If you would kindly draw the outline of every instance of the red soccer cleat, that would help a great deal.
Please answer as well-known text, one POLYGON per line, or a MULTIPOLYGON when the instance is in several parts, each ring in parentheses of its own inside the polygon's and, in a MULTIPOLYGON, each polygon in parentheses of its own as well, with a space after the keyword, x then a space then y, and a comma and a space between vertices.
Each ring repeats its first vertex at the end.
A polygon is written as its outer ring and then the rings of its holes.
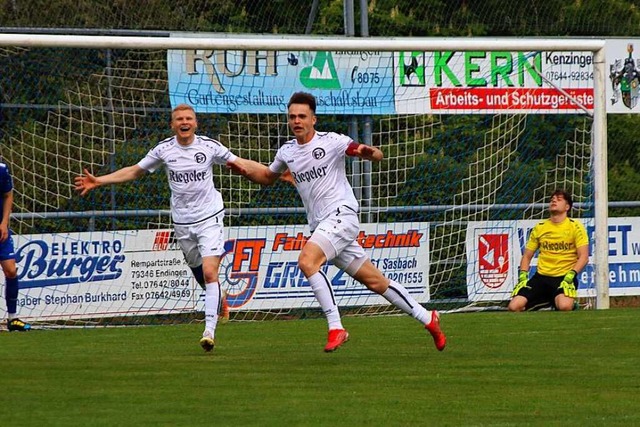
POLYGON ((432 319, 430 323, 425 325, 425 329, 427 329, 433 338, 436 347, 438 351, 443 351, 446 345, 446 337, 440 327, 439 314, 435 309, 432 313, 432 319))
POLYGON ((324 349, 325 352, 333 352, 343 344, 349 339, 349 335, 347 331, 343 329, 333 329, 329 330, 327 343, 324 349))

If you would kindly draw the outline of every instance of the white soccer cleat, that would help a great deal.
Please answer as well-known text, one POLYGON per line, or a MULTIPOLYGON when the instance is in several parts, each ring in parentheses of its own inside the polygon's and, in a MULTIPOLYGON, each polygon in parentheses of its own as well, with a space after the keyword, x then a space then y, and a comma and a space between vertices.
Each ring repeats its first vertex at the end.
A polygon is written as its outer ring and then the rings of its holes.
POLYGON ((199 342, 201 347, 203 348, 205 352, 211 352, 213 349, 215 345, 212 332, 208 330, 205 330, 202 337, 199 342))

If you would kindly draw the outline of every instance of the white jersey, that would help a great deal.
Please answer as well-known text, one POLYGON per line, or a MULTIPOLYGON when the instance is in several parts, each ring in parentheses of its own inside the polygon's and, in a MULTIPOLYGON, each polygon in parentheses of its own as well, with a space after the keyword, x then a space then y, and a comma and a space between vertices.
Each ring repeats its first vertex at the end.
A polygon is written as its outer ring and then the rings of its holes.
POLYGON ((189 146, 184 146, 178 143, 175 136, 162 141, 147 154, 137 165, 143 169, 153 172, 164 164, 166 170, 171 192, 171 211, 174 224, 186 225, 196 223, 224 212, 224 206, 221 195, 214 185, 213 178, 212 165, 217 164, 222 165, 229 161, 235 161, 236 156, 219 142, 207 137, 195 135, 194 141, 189 146))
POLYGON ((270 170, 276 173, 283 173, 288 167, 295 181, 297 189, 304 205, 311 230, 315 230, 316 226, 343 205, 357 213, 359 206, 351 186, 347 179, 345 167, 345 152, 349 144, 353 141, 350 137, 332 132, 326 133, 320 133, 316 132, 312 140, 302 145, 295 139, 287 142, 281 146, 277 152, 273 162, 269 166, 270 170))

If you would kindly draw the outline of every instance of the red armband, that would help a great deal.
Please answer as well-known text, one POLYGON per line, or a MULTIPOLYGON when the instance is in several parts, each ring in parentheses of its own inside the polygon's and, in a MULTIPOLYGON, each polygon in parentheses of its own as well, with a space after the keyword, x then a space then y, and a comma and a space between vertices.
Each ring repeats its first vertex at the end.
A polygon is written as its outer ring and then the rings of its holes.
POLYGON ((362 144, 360 144, 356 142, 351 142, 348 146, 345 152, 347 156, 357 156, 358 154, 358 147, 362 144))

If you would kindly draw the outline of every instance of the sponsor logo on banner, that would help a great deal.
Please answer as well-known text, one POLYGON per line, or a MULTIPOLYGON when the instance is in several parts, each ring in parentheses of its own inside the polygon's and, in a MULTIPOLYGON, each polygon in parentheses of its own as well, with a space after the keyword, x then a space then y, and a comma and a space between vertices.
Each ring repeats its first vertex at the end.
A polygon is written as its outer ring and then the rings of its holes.
POLYGON ((627 57, 623 59, 616 59, 613 64, 610 64, 610 73, 609 77, 614 91, 611 98, 612 105, 616 104, 621 100, 625 107, 632 110, 637 104, 640 88, 640 69, 637 64, 638 60, 633 58, 634 45, 630 42, 627 46, 627 57))
MULTIPOLYGON (((167 51, 167 59, 170 101, 173 106, 183 103, 191 105, 196 112, 221 113, 282 113, 287 111, 287 103, 292 93, 299 91, 309 91, 317 97, 317 113, 346 114, 388 114, 394 112, 393 97, 393 53, 370 51, 273 51, 196 49, 178 50, 172 49, 167 51)), ((193 36, 202 37, 207 35, 199 34, 193 36)))
POLYGON ((220 269, 220 280, 227 292, 227 302, 231 308, 238 308, 243 306, 252 299, 258 286, 258 278, 262 259, 267 240, 261 237, 256 239, 241 239, 229 240, 225 242, 225 251, 222 257, 220 269))
POLYGON ((503 285, 509 276, 509 236, 505 233, 499 234, 481 234, 478 238, 478 263, 479 269, 478 274, 483 284, 488 288, 495 289, 503 285))
POLYGON ((321 51, 315 53, 313 63, 308 66, 303 68, 300 73, 300 81, 302 85, 309 89, 341 89, 341 87, 336 68, 331 52, 321 51))
POLYGON ((153 242, 152 251, 166 251, 170 249, 173 250, 179 249, 177 243, 175 236, 175 232, 172 230, 170 231, 166 230, 164 231, 157 231, 153 242))
POLYGON ((412 52, 400 52, 399 57, 399 64, 400 86, 413 86, 424 87, 426 83, 425 76, 425 52, 414 51, 412 52))
POLYGON ((111 240, 74 240, 70 239, 52 242, 41 239, 34 239, 19 247, 16 252, 16 261, 20 266, 18 278, 21 288, 31 288, 49 286, 69 285, 83 283, 118 279, 122 274, 122 263, 126 260, 123 251, 123 242, 117 239, 111 240))

